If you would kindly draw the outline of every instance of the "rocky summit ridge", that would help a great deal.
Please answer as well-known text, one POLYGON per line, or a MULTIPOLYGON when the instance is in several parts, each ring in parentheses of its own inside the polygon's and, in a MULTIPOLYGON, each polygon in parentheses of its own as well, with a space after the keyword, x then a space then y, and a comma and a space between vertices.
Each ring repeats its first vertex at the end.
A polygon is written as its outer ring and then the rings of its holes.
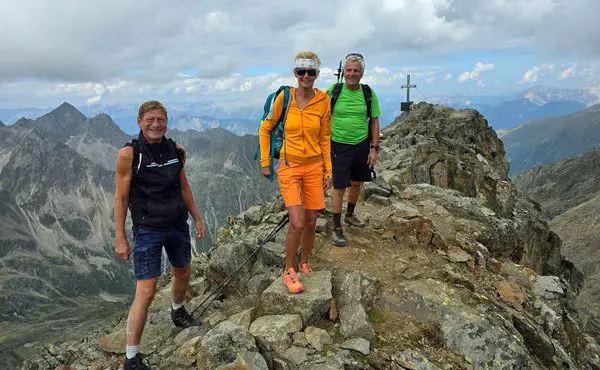
MULTIPOLYGON (((536 369, 555 368, 600 369, 599 339, 583 332, 574 302, 582 282, 582 274, 560 255, 560 238, 549 230, 538 205, 519 193, 509 179, 503 144, 478 111, 453 109, 421 103, 409 115, 401 117, 383 131, 376 181, 365 185, 357 213, 369 223, 365 229, 347 228, 348 248, 331 246, 331 214, 320 212, 312 261, 314 273, 299 275, 307 290, 300 295, 289 295, 280 283, 286 230, 280 232, 243 268, 201 318, 202 326, 179 330, 169 321, 170 290, 165 277, 152 305, 142 341, 142 351, 154 369, 536 369)), ((192 310, 254 251, 258 243, 286 214, 280 198, 229 218, 228 227, 221 228, 209 256, 201 254, 193 259, 193 279, 186 306, 192 310)), ((124 354, 126 312, 116 321, 78 341, 53 344, 41 349, 40 355, 23 363, 21 369, 49 369, 62 368, 117 369, 124 354)))

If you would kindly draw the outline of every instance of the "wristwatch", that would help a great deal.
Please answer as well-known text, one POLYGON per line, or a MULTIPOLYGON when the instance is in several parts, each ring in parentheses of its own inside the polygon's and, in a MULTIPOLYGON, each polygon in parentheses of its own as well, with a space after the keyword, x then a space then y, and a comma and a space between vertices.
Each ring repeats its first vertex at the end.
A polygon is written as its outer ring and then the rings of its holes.
POLYGON ((379 144, 376 145, 370 144, 370 149, 373 149, 373 147, 376 151, 377 153, 380 149, 380 148, 379 144))

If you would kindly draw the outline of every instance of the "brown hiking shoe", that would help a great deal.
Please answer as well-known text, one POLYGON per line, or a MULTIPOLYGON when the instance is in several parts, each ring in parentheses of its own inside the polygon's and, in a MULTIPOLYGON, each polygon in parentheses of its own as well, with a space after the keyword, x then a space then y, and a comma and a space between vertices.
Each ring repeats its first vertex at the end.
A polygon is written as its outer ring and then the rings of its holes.
POLYGON ((344 217, 344 221, 346 224, 361 228, 364 228, 366 225, 366 223, 360 220, 353 214, 351 215, 347 215, 344 217))

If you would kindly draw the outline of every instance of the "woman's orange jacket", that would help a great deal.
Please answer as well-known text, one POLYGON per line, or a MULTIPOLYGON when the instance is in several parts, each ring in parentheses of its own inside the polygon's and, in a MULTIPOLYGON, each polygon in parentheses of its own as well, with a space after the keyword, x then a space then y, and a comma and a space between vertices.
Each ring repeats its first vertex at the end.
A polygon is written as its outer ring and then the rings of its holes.
MULTIPOLYGON (((330 100, 327 94, 316 88, 316 95, 309 101, 308 105, 301 110, 296 101, 296 88, 290 88, 291 100, 284 125, 284 141, 280 155, 280 159, 292 164, 309 164, 323 161, 325 178, 331 178, 331 145, 330 141, 331 133, 331 121, 330 100)), ((268 167, 270 163, 270 134, 282 112, 283 94, 281 93, 276 98, 273 104, 272 113, 260 125, 259 132, 261 159, 261 167, 268 167)))

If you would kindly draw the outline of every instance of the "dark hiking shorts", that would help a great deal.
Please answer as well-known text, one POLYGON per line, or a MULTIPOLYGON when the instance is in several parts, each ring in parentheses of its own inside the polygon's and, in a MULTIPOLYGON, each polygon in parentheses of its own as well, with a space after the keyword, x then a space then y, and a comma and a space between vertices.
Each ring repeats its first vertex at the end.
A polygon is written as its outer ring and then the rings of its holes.
POLYGON ((191 260, 191 246, 189 229, 185 230, 160 230, 135 227, 133 230, 133 238, 134 242, 133 251, 134 272, 137 280, 142 280, 159 277, 161 273, 162 251, 164 247, 170 263, 174 267, 184 267, 188 266, 191 260))
POLYGON ((351 181, 367 182, 372 180, 371 175, 371 170, 367 163, 370 147, 370 141, 367 137, 364 141, 357 144, 344 144, 331 141, 333 180, 334 189, 344 189, 351 186, 351 181))

